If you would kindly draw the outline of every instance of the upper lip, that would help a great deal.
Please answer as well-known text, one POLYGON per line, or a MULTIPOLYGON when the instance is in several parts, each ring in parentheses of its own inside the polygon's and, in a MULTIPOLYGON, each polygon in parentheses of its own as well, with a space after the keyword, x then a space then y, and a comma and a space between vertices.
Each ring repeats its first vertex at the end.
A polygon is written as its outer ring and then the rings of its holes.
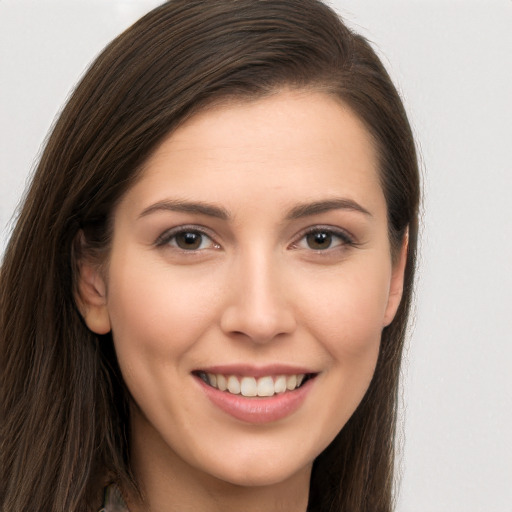
POLYGON ((258 378, 260 377, 276 375, 289 375, 312 374, 319 373, 308 367, 284 364, 279 363, 262 366, 258 366, 247 364, 226 364, 210 366, 198 368, 194 370, 195 373, 200 372, 215 374, 245 376, 258 378))

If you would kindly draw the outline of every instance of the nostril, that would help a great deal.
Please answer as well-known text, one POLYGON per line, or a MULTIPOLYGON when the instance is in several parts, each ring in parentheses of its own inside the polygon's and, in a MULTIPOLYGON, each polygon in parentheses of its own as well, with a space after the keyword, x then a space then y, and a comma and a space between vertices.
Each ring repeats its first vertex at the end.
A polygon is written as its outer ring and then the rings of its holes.
POLYGON ((263 308, 251 308, 243 304, 238 306, 232 306, 226 309, 222 316, 220 325, 222 330, 229 336, 237 338, 241 340, 245 339, 257 343, 265 343, 273 341, 278 337, 290 334, 295 330, 296 326, 295 319, 292 312, 285 307, 266 310, 263 308))

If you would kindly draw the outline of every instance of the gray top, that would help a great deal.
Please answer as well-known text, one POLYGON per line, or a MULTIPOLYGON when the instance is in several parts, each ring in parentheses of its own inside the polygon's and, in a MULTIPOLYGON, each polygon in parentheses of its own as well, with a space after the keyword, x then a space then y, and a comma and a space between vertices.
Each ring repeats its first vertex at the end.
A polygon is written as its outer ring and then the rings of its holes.
POLYGON ((129 512, 125 502, 119 489, 116 484, 111 484, 105 488, 105 492, 104 503, 102 507, 98 512, 129 512))

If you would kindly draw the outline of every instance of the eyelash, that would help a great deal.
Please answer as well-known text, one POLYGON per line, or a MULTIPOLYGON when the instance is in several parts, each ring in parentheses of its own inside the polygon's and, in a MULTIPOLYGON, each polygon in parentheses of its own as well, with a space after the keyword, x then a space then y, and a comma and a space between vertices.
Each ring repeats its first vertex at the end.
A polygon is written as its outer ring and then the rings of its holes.
MULTIPOLYGON (((354 238, 347 231, 329 226, 315 226, 305 230, 298 236, 297 241, 289 245, 293 249, 308 249, 318 254, 329 252, 346 247, 354 247, 358 245, 354 238), (300 243, 304 240, 307 245, 307 237, 310 235, 317 235, 321 234, 326 235, 332 239, 338 239, 340 242, 333 247, 331 242, 327 248, 317 249, 310 247, 300 247, 300 243)), ((181 251, 191 253, 196 253, 206 249, 201 247, 186 249, 178 246, 176 240, 176 236, 189 234, 201 236, 201 246, 205 238, 210 240, 213 249, 219 249, 220 245, 216 243, 211 235, 203 228, 196 226, 180 226, 169 230, 160 235, 155 242, 156 247, 170 246, 181 251), (171 244, 172 240, 176 243, 171 244)))
POLYGON ((221 246, 215 242, 210 234, 206 230, 196 226, 180 226, 169 230, 160 235, 155 242, 155 246, 160 247, 168 245, 184 252, 195 253, 205 249, 185 249, 179 246, 175 242, 174 246, 170 243, 174 240, 176 242, 176 237, 181 234, 185 235, 190 234, 198 235, 202 237, 203 242, 205 237, 210 240, 213 248, 217 250, 221 246))
POLYGON ((292 248, 297 249, 308 249, 317 254, 326 253, 333 251, 337 249, 339 250, 345 247, 354 247, 358 245, 353 236, 346 231, 342 229, 329 226, 314 226, 303 231, 299 236, 298 241, 292 244, 292 248), (323 234, 328 236, 332 239, 337 238, 340 242, 333 247, 331 243, 327 248, 321 249, 315 249, 311 247, 300 247, 299 245, 303 240, 307 245, 307 237, 310 235, 315 235, 318 234, 323 234))

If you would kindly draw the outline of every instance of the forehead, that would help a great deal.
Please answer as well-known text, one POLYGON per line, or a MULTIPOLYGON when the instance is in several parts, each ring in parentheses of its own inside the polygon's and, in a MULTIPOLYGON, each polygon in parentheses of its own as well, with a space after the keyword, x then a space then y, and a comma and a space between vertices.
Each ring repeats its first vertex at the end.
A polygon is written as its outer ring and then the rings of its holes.
POLYGON ((262 201, 274 195, 274 199, 293 202, 295 196, 313 200, 326 194, 349 195, 356 201, 371 201, 381 194, 376 150, 371 136, 357 116, 339 100, 323 93, 306 91, 283 91, 264 98, 250 101, 236 101, 206 109, 193 116, 167 137, 145 163, 139 180, 128 194, 135 203, 155 202, 164 199, 167 194, 182 196, 194 195, 194 199, 225 202, 236 199, 236 194, 253 196, 259 194, 262 201))

